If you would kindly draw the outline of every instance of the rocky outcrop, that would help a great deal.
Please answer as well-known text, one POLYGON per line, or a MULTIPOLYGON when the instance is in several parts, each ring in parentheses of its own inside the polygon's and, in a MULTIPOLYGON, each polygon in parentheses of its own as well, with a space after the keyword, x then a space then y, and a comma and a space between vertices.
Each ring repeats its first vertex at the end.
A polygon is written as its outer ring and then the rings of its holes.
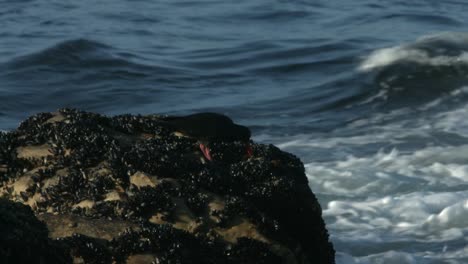
POLYGON ((0 200, 0 229, 10 230, 14 235, 2 237, 0 250, 8 253, 1 263, 15 263, 15 256, 21 256, 21 252, 15 250, 22 247, 30 248, 29 253, 43 258, 46 263, 54 257, 53 263, 306 263, 334 263, 334 251, 321 216, 321 208, 308 186, 303 166, 298 158, 271 145, 251 144, 252 154, 249 158, 241 154, 245 146, 238 142, 211 142, 212 161, 206 160, 199 149, 197 139, 187 137, 163 125, 168 117, 155 115, 145 116, 122 115, 111 117, 64 108, 58 112, 38 114, 24 121, 17 130, 0 134, 0 196, 9 200, 0 200))

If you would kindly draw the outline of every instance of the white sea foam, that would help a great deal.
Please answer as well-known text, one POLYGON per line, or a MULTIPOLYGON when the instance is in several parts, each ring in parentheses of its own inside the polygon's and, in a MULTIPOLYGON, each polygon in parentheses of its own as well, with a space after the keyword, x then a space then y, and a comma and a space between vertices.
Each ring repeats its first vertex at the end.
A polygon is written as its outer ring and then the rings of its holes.
MULTIPOLYGON (((459 99, 467 100, 468 87, 462 86, 421 105, 369 114, 328 133, 313 133, 297 135, 277 145, 285 150, 298 154, 305 163, 305 168, 311 189, 316 193, 322 205, 324 217, 337 251, 337 264, 372 263, 468 263, 468 186, 468 105, 463 105, 459 99)), ((362 64, 362 70, 370 70, 404 60, 435 66, 458 64, 468 64, 468 53, 462 52, 457 56, 431 55, 416 44, 403 45, 374 52, 362 64)), ((468 44, 468 38, 460 39, 456 38, 449 43, 468 44)), ((375 98, 384 98, 386 94, 381 92, 375 98)))
POLYGON ((306 172, 309 178, 311 188, 315 191, 326 194, 348 195, 351 193, 356 196, 365 195, 394 194, 401 192, 416 191, 421 188, 435 188, 441 186, 451 187, 468 183, 468 144, 459 146, 437 147, 428 147, 408 154, 400 153, 396 148, 389 152, 381 151, 370 157, 357 157, 350 155, 346 159, 329 162, 313 162, 306 164, 306 172))
POLYGON ((433 228, 437 228, 439 229, 444 228, 448 226, 453 227, 458 227, 462 228, 464 227, 468 227, 468 198, 445 208, 441 212, 437 214, 430 215, 426 221, 427 225, 433 228))
POLYGON ((372 255, 360 258, 359 257, 358 263, 364 263, 385 264, 409 264, 418 263, 416 257, 411 254, 403 252, 395 251, 391 250, 383 253, 377 254, 372 255))
POLYGON ((396 47, 386 48, 374 51, 359 65, 359 70, 365 71, 369 71, 378 68, 387 66, 399 61, 406 61, 416 63, 423 65, 438 66, 446 66, 458 64, 468 64, 468 52, 463 52, 456 56, 432 56, 426 51, 414 48, 410 48, 405 46, 398 46, 396 47))
MULTIPOLYGON (((335 221, 329 225, 342 230, 347 230, 353 235, 362 232, 373 230, 373 234, 364 234, 360 238, 366 237, 375 239, 381 241, 379 231, 386 233, 387 238, 398 238, 402 232, 407 234, 420 235, 426 232, 430 227, 433 240, 440 239, 453 239, 463 235, 461 232, 452 232, 458 228, 468 228, 468 224, 466 220, 468 216, 468 192, 443 192, 439 193, 431 192, 417 192, 406 194, 372 198, 368 198, 363 201, 339 201, 337 200, 329 202, 323 213, 325 217, 332 217, 335 221)), ((347 236, 348 239, 356 239, 351 236, 347 236)))
MULTIPOLYGON (((438 263, 448 259, 454 259, 452 263, 464 263, 460 259, 468 259, 468 247, 462 245, 468 243, 468 220, 468 190, 462 186, 468 186, 468 144, 433 144, 431 133, 442 132, 457 134, 463 136, 468 130, 468 106, 461 106, 454 110, 443 111, 433 115, 419 115, 412 118, 402 118, 411 113, 401 109, 386 113, 379 113, 367 118, 350 124, 342 130, 326 135, 298 135, 288 142, 284 142, 279 146, 289 151, 300 151, 306 164, 306 172, 311 188, 318 196, 322 203, 324 217, 338 251, 337 264, 366 263, 438 263), (383 145, 396 145, 414 141, 420 139, 429 143, 406 149, 377 147, 374 152, 369 153, 369 149, 383 145), (366 133, 349 133, 349 131, 361 131, 362 127, 366 133)), ((465 88, 461 88, 452 94, 464 93, 465 88)))
MULTIPOLYGON (((454 55, 433 55, 423 48, 424 44, 433 42, 442 41, 460 46, 466 45, 468 42, 468 38, 466 34, 462 33, 441 33, 443 34, 432 35, 420 38, 415 43, 399 45, 392 47, 384 48, 376 50, 367 56, 358 67, 359 70, 364 71, 368 71, 393 64, 399 61, 403 61, 411 62, 423 65, 438 66, 445 66, 459 64, 468 64, 468 52, 460 52, 460 54, 454 55)), ((438 48, 439 51, 443 51, 442 48, 438 48)))
POLYGON ((449 132, 459 133, 463 135, 468 131, 468 105, 463 106, 465 107, 461 107, 451 111, 444 112, 437 114, 435 118, 436 120, 434 127, 437 129, 449 132))
POLYGON ((468 230, 468 194, 466 190, 456 191, 456 187, 468 183, 468 144, 458 146, 436 146, 423 148, 409 153, 403 153, 395 149, 387 152, 381 151, 371 156, 357 157, 351 155, 344 159, 327 162, 311 162, 306 165, 306 172, 312 189, 317 193, 342 197, 331 201, 323 205, 323 215, 331 232, 333 240, 339 242, 343 254, 338 256, 337 263, 429 263, 436 262, 450 255, 464 256, 464 249, 448 247, 445 252, 441 251, 444 245, 449 245, 455 241, 463 241, 468 230), (429 250, 419 251, 411 247, 413 243, 418 244, 427 243, 439 246, 441 252, 429 250), (369 255, 361 257, 346 255, 347 247, 353 248, 348 252, 369 251, 369 255), (376 243, 381 245, 376 248, 393 248, 393 250, 375 253, 367 247, 376 243))
POLYGON ((359 67, 359 69, 365 71, 374 69, 374 68, 386 66, 395 63, 395 62, 403 59, 407 59, 411 58, 412 61, 428 61, 429 58, 427 53, 420 50, 411 49, 407 49, 403 46, 395 46, 397 47, 386 48, 380 49, 373 52, 363 61, 359 67))
POLYGON ((338 249, 347 252, 370 252, 366 257, 352 257, 347 255, 337 258, 338 263, 434 263, 426 260, 437 260, 449 255, 466 256, 468 248, 460 248, 447 245, 464 243, 461 241, 466 241, 465 234, 468 230, 468 192, 447 192, 437 193, 417 192, 401 195, 388 196, 381 198, 369 198, 363 201, 354 201, 346 200, 329 202, 325 208, 323 214, 331 231, 333 240, 343 247, 338 249), (424 244, 433 245, 418 252, 417 244, 424 244), (371 253, 376 250, 381 253, 371 253), (426 262, 421 262, 424 258, 426 262))

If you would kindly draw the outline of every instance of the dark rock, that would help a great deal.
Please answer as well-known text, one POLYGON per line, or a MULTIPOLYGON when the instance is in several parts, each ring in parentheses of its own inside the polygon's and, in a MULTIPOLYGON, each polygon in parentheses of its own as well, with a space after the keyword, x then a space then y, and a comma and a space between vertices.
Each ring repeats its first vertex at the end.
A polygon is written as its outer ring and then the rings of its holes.
POLYGON ((180 135, 169 122, 175 118, 155 115, 145 116, 122 115, 111 117, 69 109, 63 109, 56 113, 39 114, 24 121, 17 130, 0 134, 0 197, 29 205, 35 213, 47 226, 37 220, 27 207, 3 200, 5 215, 0 214, 0 220, 6 219, 0 228, 12 226, 8 241, 22 241, 21 245, 31 248, 29 257, 36 255, 46 260, 53 259, 66 262, 103 263, 135 263, 144 262, 165 263, 334 263, 334 251, 321 216, 321 208, 308 186, 303 165, 298 158, 273 146, 248 143, 253 155, 245 155, 246 143, 244 138, 240 141, 211 140, 209 144, 212 161, 207 160, 199 148, 199 139, 180 135))
POLYGON ((0 262, 5 264, 12 263, 71 263, 71 258, 65 254, 65 248, 61 247, 56 243, 48 238, 48 231, 46 225, 36 218, 30 207, 6 199, 0 198, 0 262))

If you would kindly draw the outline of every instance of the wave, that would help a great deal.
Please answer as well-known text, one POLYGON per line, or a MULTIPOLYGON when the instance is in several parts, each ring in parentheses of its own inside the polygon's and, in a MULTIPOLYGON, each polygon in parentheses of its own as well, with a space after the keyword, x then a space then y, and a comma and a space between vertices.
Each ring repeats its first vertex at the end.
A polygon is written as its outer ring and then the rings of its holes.
POLYGON ((0 65, 0 79, 7 88, 0 98, 3 102, 10 102, 5 110, 11 110, 26 105, 32 109, 46 106, 40 101, 55 102, 52 107, 56 108, 64 106, 79 107, 85 106, 89 109, 114 109, 113 104, 134 105, 151 105, 151 110, 156 107, 161 111, 175 111, 174 103, 184 99, 184 109, 199 109, 217 111, 229 111, 241 116, 248 116, 261 111, 263 117, 273 120, 277 119, 277 113, 268 109, 276 109, 286 116, 293 116, 304 121, 299 129, 334 128, 382 111, 411 107, 415 108, 448 105, 455 101, 468 102, 468 92, 459 92, 468 82, 468 33, 446 33, 421 38, 412 43, 383 48, 370 53, 359 63, 360 48, 363 44, 351 39, 335 41, 317 39, 313 44, 303 41, 247 41, 223 48, 176 50, 169 54, 150 53, 145 59, 139 55, 88 39, 77 39, 61 42, 40 51, 13 59, 0 65))
POLYGON ((51 72, 68 74, 78 71, 93 72, 97 73, 108 70, 107 73, 114 73, 113 77, 120 78, 131 77, 146 77, 156 73, 160 75, 166 74, 167 75, 180 73, 180 69, 159 66, 157 65, 146 65, 131 61, 138 56, 132 54, 121 52, 111 46, 87 39, 74 39, 61 42, 43 50, 30 54, 18 57, 1 65, 0 66, 3 70, 3 76, 17 77, 24 78, 24 74, 34 74, 38 72, 51 72))
POLYGON ((422 37, 413 43, 396 46, 377 50, 368 55, 364 61, 359 66, 359 70, 364 71, 368 71, 390 66, 400 63, 412 63, 420 65, 433 66, 453 66, 468 65, 468 33, 452 33, 444 33, 422 37))
POLYGON ((103 112, 122 111, 130 111, 166 100, 169 96, 167 91, 183 82, 189 82, 195 78, 189 70, 165 64, 161 67, 155 63, 148 65, 139 62, 144 61, 134 54, 122 52, 118 49, 105 44, 85 39, 76 39, 62 42, 34 53, 15 58, 0 65, 0 99, 1 105, 0 110, 8 115, 12 115, 20 109, 24 109, 24 115, 42 111, 53 111, 62 107, 74 107, 103 112))
POLYGON ((377 103, 387 107, 393 107, 416 106, 448 95, 468 84, 468 33, 447 32, 423 37, 411 43, 378 49, 370 53, 358 66, 358 74, 371 75, 373 89, 370 92, 369 98, 365 103, 377 103))
MULTIPOLYGON (((273 45, 265 45, 260 42, 256 45, 237 47, 229 51, 203 52, 191 61, 199 67, 218 68, 229 66, 237 71, 261 78, 290 79, 301 78, 296 86, 284 87, 281 92, 271 93, 266 97, 257 100, 257 104, 245 106, 241 112, 266 112, 266 109, 276 109, 285 115, 297 118, 308 117, 313 113, 316 118, 305 123, 316 123, 322 128, 339 126, 344 120, 352 122, 366 116, 407 108, 423 112, 429 110, 445 109, 455 107, 468 101, 468 93, 464 92, 468 86, 468 33, 456 33, 452 32, 426 36, 418 39, 411 43, 378 49, 359 60, 359 46, 350 40, 331 43, 325 41, 316 43, 312 46, 299 45, 283 47, 279 41, 273 45), (319 122, 322 115, 325 122, 319 122), (242 51, 240 55, 235 51, 242 51)), ((276 112, 262 116, 275 118, 276 112)))
POLYGON ((375 126, 398 123, 405 120, 404 127, 410 127, 417 119, 425 120, 430 116, 438 116, 442 113, 463 109, 468 99, 468 33, 444 33, 420 38, 411 43, 384 48, 371 52, 360 61, 358 55, 351 42, 341 42, 338 47, 321 43, 309 48, 291 48, 287 50, 280 47, 272 47, 266 52, 258 52, 251 54, 255 63, 233 64, 260 77, 301 78, 296 86, 286 86, 279 92, 272 92, 260 99, 256 99, 256 104, 246 105, 236 112, 246 117, 249 113, 262 113, 261 118, 268 121, 264 124, 255 124, 258 132, 270 128, 280 113, 285 117, 283 121, 268 133, 275 134, 282 127, 299 134, 303 131, 329 131, 348 126, 355 127, 363 121, 363 130, 369 129, 369 125, 375 126), (288 61, 287 54, 302 54, 302 58, 290 56, 288 61), (273 57, 278 59, 269 60, 273 57))
POLYGON ((32 54, 19 57, 9 63, 11 66, 20 68, 24 66, 39 65, 76 65, 86 60, 99 55, 99 51, 103 51, 110 48, 110 47, 100 43, 85 39, 78 39, 74 40, 70 40, 62 42, 38 52, 32 54))

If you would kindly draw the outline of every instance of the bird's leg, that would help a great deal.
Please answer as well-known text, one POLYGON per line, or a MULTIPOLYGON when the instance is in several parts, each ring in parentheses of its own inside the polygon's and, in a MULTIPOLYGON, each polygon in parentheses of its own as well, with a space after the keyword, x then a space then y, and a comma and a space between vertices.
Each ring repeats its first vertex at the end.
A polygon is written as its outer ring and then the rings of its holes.
POLYGON ((207 160, 212 161, 212 158, 210 153, 210 149, 205 144, 201 143, 200 142, 199 147, 202 152, 204 156, 207 160))
MULTIPOLYGON (((199 147, 205 158, 210 161, 213 161, 213 159, 211 155, 211 151, 208 146, 202 143, 199 143, 199 147)), ((245 147, 245 157, 249 158, 253 156, 253 149, 250 143, 247 143, 245 147)))
POLYGON ((250 143, 247 143, 246 146, 246 154, 247 158, 249 158, 253 156, 253 149, 250 143))

